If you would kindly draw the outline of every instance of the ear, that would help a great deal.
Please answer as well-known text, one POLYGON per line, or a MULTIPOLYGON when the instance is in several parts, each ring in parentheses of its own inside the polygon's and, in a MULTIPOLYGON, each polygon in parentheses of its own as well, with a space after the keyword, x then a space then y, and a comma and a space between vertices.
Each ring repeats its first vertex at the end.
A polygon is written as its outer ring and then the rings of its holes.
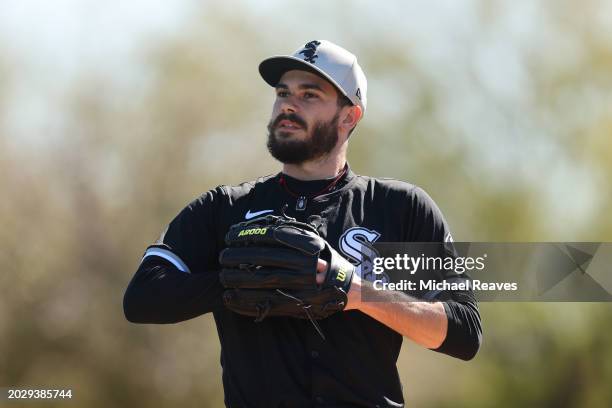
POLYGON ((346 129, 347 132, 354 128, 357 124, 363 115, 361 107, 356 105, 344 108, 348 111, 344 114, 340 123, 341 127, 346 129))

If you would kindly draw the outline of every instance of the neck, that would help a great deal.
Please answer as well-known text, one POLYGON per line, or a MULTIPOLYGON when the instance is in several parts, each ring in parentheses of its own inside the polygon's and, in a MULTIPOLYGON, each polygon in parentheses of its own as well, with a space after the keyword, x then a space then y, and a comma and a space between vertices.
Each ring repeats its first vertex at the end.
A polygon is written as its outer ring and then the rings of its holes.
POLYGON ((282 171, 285 174, 299 180, 318 180, 332 178, 337 176, 343 170, 346 163, 346 159, 344 155, 334 155, 332 156, 327 156, 323 158, 298 164, 284 164, 282 171))

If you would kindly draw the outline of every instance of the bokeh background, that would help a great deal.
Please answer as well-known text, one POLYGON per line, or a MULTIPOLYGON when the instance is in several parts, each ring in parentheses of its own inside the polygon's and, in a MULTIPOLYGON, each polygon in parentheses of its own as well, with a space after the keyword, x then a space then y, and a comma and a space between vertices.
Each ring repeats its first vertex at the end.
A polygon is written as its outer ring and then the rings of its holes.
MULTIPOLYGON (((0 3, 0 379, 0 387, 72 387, 77 406, 222 407, 218 337, 210 315, 174 325, 132 325, 123 319, 122 296, 144 250, 183 206, 202 192, 218 185, 236 183, 279 171, 265 149, 265 128, 274 93, 258 76, 257 65, 266 56, 293 51, 311 39, 331 39, 356 53, 369 79, 368 112, 351 139, 349 160, 356 173, 402 179, 422 186, 439 203, 458 241, 612 241, 612 2, 592 0, 507 1, 495 0, 403 1, 183 1, 5 0, 0 3)), ((407 406, 434 407, 605 407, 612 403, 612 303, 483 303, 481 307, 485 328, 484 344, 476 359, 467 364, 405 342, 399 363, 407 406)))

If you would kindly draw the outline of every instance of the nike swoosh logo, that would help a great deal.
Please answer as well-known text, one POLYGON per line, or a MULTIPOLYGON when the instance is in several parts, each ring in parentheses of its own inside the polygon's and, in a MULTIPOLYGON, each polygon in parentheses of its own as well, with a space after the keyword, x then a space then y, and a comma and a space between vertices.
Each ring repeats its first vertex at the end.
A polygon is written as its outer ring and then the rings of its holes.
POLYGON ((247 219, 248 220, 258 216, 261 215, 275 211, 273 210, 264 210, 255 212, 251 212, 249 209, 245 215, 245 219, 247 219))

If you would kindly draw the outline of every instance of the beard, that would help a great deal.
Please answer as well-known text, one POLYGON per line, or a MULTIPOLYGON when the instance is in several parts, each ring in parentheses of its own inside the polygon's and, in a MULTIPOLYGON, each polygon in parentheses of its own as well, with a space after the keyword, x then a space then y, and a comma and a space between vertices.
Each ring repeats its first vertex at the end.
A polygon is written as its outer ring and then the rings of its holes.
POLYGON ((338 140, 338 127, 339 113, 338 113, 329 121, 325 122, 321 121, 314 124, 310 132, 305 121, 295 114, 281 114, 274 120, 269 123, 267 127, 268 131, 267 148, 272 156, 279 161, 285 164, 299 164, 320 158, 330 153, 336 145, 338 140), (290 132, 275 131, 280 121, 285 119, 290 120, 300 125, 307 134, 306 140, 292 140, 290 132))

